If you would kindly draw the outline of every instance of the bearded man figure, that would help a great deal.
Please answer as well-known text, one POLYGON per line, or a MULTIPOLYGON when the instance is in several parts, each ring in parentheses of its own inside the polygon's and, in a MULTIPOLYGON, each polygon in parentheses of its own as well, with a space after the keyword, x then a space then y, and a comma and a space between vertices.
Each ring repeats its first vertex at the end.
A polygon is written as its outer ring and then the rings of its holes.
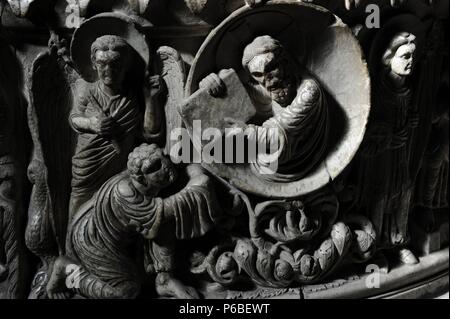
MULTIPOLYGON (((328 110, 326 100, 319 83, 300 66, 278 40, 268 36, 262 36, 257 38, 244 49, 242 62, 247 78, 247 89, 252 100, 257 113, 253 123, 244 123, 235 119, 225 119, 239 130, 244 130, 249 143, 254 141, 258 145, 263 146, 264 150, 259 150, 258 158, 252 165, 253 170, 264 179, 275 182, 292 182, 300 179, 314 168, 327 150, 328 126, 328 110), (273 165, 276 160, 276 171, 273 165)), ((213 97, 224 93, 225 88, 221 79, 215 74, 211 74, 200 83, 200 88, 207 89, 213 97)), ((230 130, 229 135, 236 135, 237 131, 230 130)))

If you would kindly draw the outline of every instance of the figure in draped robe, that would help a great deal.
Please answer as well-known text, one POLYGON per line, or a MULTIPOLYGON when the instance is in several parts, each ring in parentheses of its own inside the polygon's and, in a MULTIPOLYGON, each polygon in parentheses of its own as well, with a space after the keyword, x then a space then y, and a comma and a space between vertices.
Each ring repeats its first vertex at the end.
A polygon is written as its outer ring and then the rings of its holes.
POLYGON ((138 254, 144 252, 143 239, 150 240, 152 256, 156 273, 156 290, 160 296, 183 298, 198 298, 197 292, 192 288, 185 285, 174 277, 175 263, 175 241, 200 237, 208 232, 221 221, 222 211, 219 206, 212 182, 199 166, 188 166, 185 172, 188 182, 182 190, 168 197, 160 197, 160 192, 173 184, 177 179, 177 171, 172 163, 155 144, 149 145, 143 144, 131 153, 128 160, 128 169, 108 180, 100 189, 93 198, 83 205, 73 219, 68 236, 67 256, 60 257, 56 262, 47 289, 50 298, 68 298, 72 291, 88 298, 134 298, 139 294, 144 274, 144 264, 138 254), (67 286, 67 269, 74 269, 78 269, 78 285, 67 286))
MULTIPOLYGON (((155 141, 159 139, 161 133, 159 126, 161 121, 155 118, 156 107, 151 106, 151 98, 146 97, 146 102, 149 101, 144 110, 143 103, 143 98, 134 88, 127 84, 132 63, 131 48, 125 40, 118 36, 107 35, 97 38, 91 48, 91 55, 92 65, 98 76, 98 81, 92 84, 85 84, 78 93, 76 102, 70 116, 71 127, 78 133, 78 141, 73 159, 71 204, 70 209, 72 217, 83 203, 90 199, 93 195, 109 178, 122 171, 126 166, 128 154, 143 140, 148 141, 155 141)), ((154 77, 149 82, 155 83, 154 77)))
POLYGON ((360 208, 368 214, 375 226, 378 236, 378 246, 385 249, 398 248, 398 257, 403 263, 412 264, 419 262, 407 246, 409 240, 408 225, 413 189, 413 177, 410 171, 410 143, 413 130, 418 126, 418 118, 412 107, 412 92, 411 85, 408 80, 413 70, 417 41, 413 34, 406 32, 401 32, 394 35, 383 53, 382 60, 384 68, 379 79, 375 84, 374 93, 375 97, 371 119, 361 151, 359 174, 360 208))

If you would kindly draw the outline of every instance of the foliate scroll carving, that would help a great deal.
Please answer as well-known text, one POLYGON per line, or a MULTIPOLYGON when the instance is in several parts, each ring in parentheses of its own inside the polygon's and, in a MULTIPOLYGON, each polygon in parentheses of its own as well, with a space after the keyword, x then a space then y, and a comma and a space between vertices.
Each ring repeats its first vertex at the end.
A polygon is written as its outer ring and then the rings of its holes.
POLYGON ((259 203, 253 208, 249 200, 244 196, 242 200, 246 203, 249 215, 249 228, 251 239, 237 236, 231 237, 228 241, 213 248, 205 258, 202 265, 194 267, 192 271, 197 274, 203 269, 210 276, 212 280, 226 287, 232 287, 249 281, 258 286, 276 288, 289 287, 293 285, 314 283, 325 278, 346 258, 350 258, 357 262, 363 262, 371 258, 375 251, 376 234, 370 221, 364 217, 347 216, 344 223, 338 213, 337 198, 330 193, 324 192, 306 198, 302 201, 271 201, 259 203))

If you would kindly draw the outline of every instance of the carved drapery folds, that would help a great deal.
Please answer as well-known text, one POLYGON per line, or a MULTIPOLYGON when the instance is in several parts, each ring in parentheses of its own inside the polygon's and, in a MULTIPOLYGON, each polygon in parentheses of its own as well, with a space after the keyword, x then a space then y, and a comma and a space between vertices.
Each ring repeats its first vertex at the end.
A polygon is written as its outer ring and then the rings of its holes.
POLYGON ((68 17, 63 4, 52 0, 8 1, 12 14, 49 28, 49 34, 36 31, 34 41, 18 39, 8 22, 0 27, 1 55, 16 61, 9 46, 25 43, 17 48, 22 64, 17 71, 0 59, 0 296, 14 298, 144 298, 149 286, 160 297, 177 298, 228 297, 238 290, 241 297, 292 290, 332 289, 335 276, 359 277, 358 293, 365 292, 363 267, 372 262, 388 271, 412 272, 421 267, 404 269, 397 261, 411 265, 448 245, 448 45, 445 39, 447 19, 434 14, 434 3, 379 0, 388 13, 378 29, 363 26, 362 1, 245 1, 179 0, 67 1, 80 17, 78 27, 60 24, 68 17), (27 252, 35 256, 28 263, 22 258, 27 252), (186 36, 173 31, 190 31, 186 36), (33 146, 27 153, 28 138, 33 146))

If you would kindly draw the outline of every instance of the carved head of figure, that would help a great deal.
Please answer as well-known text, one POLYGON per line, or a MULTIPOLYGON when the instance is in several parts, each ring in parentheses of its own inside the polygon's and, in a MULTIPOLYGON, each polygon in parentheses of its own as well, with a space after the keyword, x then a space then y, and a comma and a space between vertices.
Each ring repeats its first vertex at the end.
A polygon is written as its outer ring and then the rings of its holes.
POLYGON ((385 66, 392 75, 402 78, 409 76, 413 72, 415 54, 417 45, 416 38, 413 34, 406 32, 400 32, 394 36, 389 45, 382 58, 382 61, 385 66))
POLYGON ((122 38, 118 36, 106 35, 96 39, 91 47, 91 60, 94 69, 97 73, 99 80, 103 82, 106 86, 114 88, 120 88, 124 81, 128 69, 130 65, 131 49, 128 43, 122 38))
POLYGON ((150 145, 144 144, 135 149, 129 156, 127 167, 133 184, 140 193, 146 196, 156 196, 159 192, 161 190, 173 184, 177 177, 176 169, 170 159, 166 157, 158 146, 154 144, 150 145))
POLYGON ((244 49, 242 64, 248 72, 252 79, 265 88, 272 98, 275 101, 284 107, 289 105, 296 96, 296 69, 291 57, 279 41, 269 36, 262 36, 257 38, 244 49))

